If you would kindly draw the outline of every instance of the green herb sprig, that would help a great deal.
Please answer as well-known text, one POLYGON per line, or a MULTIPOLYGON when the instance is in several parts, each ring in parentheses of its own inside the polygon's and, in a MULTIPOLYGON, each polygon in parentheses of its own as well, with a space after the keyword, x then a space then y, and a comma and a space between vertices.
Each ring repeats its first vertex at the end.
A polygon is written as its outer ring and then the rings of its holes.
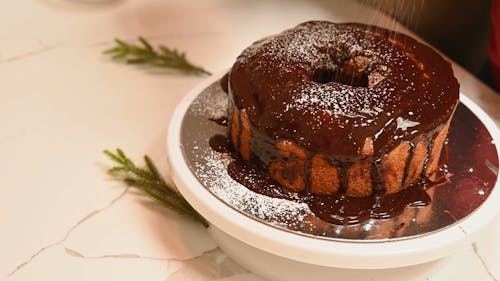
POLYGON ((116 149, 114 153, 108 150, 104 150, 104 154, 117 165, 112 167, 108 171, 111 175, 120 180, 124 181, 127 185, 135 187, 151 198, 165 207, 183 216, 187 217, 208 227, 208 223, 182 196, 174 187, 167 184, 150 158, 146 155, 143 157, 146 164, 146 168, 139 168, 127 157, 121 149, 116 149))
POLYGON ((201 75, 209 75, 211 73, 200 67, 195 65, 188 61, 184 52, 181 52, 174 48, 170 48, 160 44, 156 50, 147 40, 142 37, 137 37, 141 45, 132 44, 119 39, 115 39, 116 45, 113 47, 104 51, 103 54, 111 55, 111 58, 115 60, 123 60, 129 64, 142 64, 162 68, 176 69, 186 74, 201 75))

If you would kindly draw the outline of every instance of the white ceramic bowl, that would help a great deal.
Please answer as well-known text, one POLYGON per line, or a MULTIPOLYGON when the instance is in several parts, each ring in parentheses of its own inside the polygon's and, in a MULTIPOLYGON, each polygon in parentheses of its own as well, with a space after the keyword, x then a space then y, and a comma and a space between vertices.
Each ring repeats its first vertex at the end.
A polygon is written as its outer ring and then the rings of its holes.
MULTIPOLYGON (((303 274, 320 274, 311 280, 322 280, 320 276, 327 276, 331 274, 354 273, 345 269, 375 270, 386 269, 397 270, 398 267, 410 267, 417 271, 426 271, 433 267, 436 263, 428 263, 445 257, 462 248, 473 243, 479 231, 493 219, 500 210, 500 190, 498 182, 485 202, 470 215, 454 225, 430 234, 402 240, 351 242, 335 241, 299 235, 264 224, 240 213, 217 198, 201 184, 190 170, 186 162, 180 146, 180 136, 182 120, 191 103, 203 89, 221 77, 222 73, 210 78, 194 88, 180 103, 174 113, 168 130, 167 145, 170 173, 180 192, 195 209, 210 222, 209 232, 224 250, 243 265, 267 278, 275 280, 303 280, 303 274)), ((461 94, 460 99, 484 124, 494 139, 495 143, 499 143, 499 132, 495 124, 478 106, 465 96, 461 94)))

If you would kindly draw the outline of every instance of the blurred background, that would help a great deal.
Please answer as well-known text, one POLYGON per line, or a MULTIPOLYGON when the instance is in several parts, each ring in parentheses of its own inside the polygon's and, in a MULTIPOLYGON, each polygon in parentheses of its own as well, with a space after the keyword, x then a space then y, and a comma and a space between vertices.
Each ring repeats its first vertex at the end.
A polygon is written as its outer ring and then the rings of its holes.
POLYGON ((357 0, 362 3, 373 7, 393 17, 456 62, 464 67, 494 89, 490 68, 490 63, 488 51, 488 47, 491 30, 492 3, 496 1, 486 0, 471 1, 467 0, 440 0, 436 1, 422 0, 408 0, 404 1, 388 0, 357 0))

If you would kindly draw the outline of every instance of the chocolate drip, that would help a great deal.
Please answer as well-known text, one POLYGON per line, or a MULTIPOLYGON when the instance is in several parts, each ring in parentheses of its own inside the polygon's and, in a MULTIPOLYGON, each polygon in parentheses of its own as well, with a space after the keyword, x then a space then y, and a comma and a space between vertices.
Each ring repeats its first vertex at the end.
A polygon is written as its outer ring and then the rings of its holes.
POLYGON ((412 162, 416 146, 417 145, 413 142, 409 142, 410 146, 408 157, 406 160, 405 168, 404 173, 403 179, 401 184, 404 185, 405 185, 405 183, 409 174, 410 167, 412 162))
POLYGON ((311 185, 312 187, 311 181, 312 163, 312 157, 309 153, 306 157, 306 160, 304 164, 304 172, 305 190, 308 193, 312 192, 311 191, 311 185))
POLYGON ((425 179, 426 177, 427 179, 427 168, 429 163, 433 148, 435 138, 437 137, 437 133, 431 137, 426 138, 427 145, 426 158, 424 162, 422 172, 420 177, 425 179))
POLYGON ((405 225, 405 223, 403 222, 401 223, 399 223, 393 230, 393 232, 396 232, 403 228, 405 225))
POLYGON ((443 149, 441 157, 441 161, 440 162, 444 164, 442 165, 446 165, 447 162, 448 164, 449 156, 448 140, 448 138, 443 144, 443 149))
POLYGON ((385 186, 384 186, 382 173, 381 160, 377 159, 371 162, 372 166, 371 171, 371 179, 374 191, 381 194, 385 193, 385 186))
POLYGON ((224 153, 228 153, 232 151, 232 147, 230 138, 226 135, 220 134, 219 134, 212 136, 209 140, 209 146, 215 151, 224 153))
POLYGON ((212 121, 221 126, 227 127, 228 125, 228 120, 226 116, 222 116, 224 117, 214 118, 208 118, 208 120, 212 121))
POLYGON ((343 193, 347 190, 348 184, 348 173, 349 165, 345 165, 339 165, 338 168, 339 173, 340 185, 339 191, 343 193))
POLYGON ((251 162, 236 158, 228 165, 228 173, 233 179, 255 192, 275 198, 281 198, 307 204, 312 212, 318 217, 327 222, 335 224, 348 225, 360 223, 370 218, 379 219, 384 219, 401 214, 406 207, 421 207, 430 204, 430 197, 425 191, 422 185, 414 185, 398 193, 380 196, 375 194, 371 196, 363 197, 351 197, 344 194, 338 193, 331 195, 316 195, 305 191, 299 192, 294 192, 282 187, 269 177, 267 173, 261 169, 259 163, 251 162))
MULTIPOLYGON (((238 130, 236 133, 236 143, 234 143, 234 145, 237 151, 241 150, 240 149, 241 142, 242 124, 241 115, 239 110, 236 111, 237 115, 238 130)), ((233 121, 234 123, 234 120, 233 121)))

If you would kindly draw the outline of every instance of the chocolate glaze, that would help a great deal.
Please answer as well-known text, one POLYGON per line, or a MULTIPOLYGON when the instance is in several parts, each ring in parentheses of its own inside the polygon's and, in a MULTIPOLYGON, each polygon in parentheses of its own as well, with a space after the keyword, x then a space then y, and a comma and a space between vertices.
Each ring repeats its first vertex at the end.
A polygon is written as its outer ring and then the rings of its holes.
POLYGON ((444 125, 453 112, 458 100, 458 84, 447 61, 432 49, 405 35, 377 27, 360 24, 336 24, 328 22, 307 22, 277 35, 254 43, 239 56, 230 73, 229 88, 233 104, 240 110, 245 109, 250 120, 252 133, 263 137, 265 142, 272 143, 284 139, 291 140, 313 153, 324 153, 333 161, 352 161, 362 158, 360 153, 366 138, 372 138, 376 155, 372 157, 377 160, 396 147, 402 140, 413 141, 416 136, 424 134, 431 139, 437 127, 444 125))
MULTIPOLYGON (((378 160, 373 161, 371 176, 372 183, 374 186, 374 190, 379 193, 384 193, 385 189, 382 178, 381 165, 381 160, 377 159, 378 160)), ((410 167, 407 166, 405 169, 410 167)))
POLYGON ((234 151, 233 147, 232 146, 230 138, 226 135, 220 134, 219 134, 212 136, 209 140, 209 146, 215 151, 224 153, 228 153, 234 151))
POLYGON ((221 126, 227 127, 228 125, 228 121, 227 117, 223 116, 222 117, 216 118, 207 118, 211 121, 212 121, 221 126))
POLYGON ((404 174, 402 182, 404 183, 406 180, 408 176, 410 167, 410 162, 412 161, 413 157, 413 155, 415 151, 416 144, 412 143, 410 143, 410 150, 409 155, 406 162, 404 174))
MULTIPOLYGON (((386 219, 401 214, 406 207, 423 207, 429 204, 431 200, 429 196, 424 189, 431 186, 446 183, 445 181, 435 183, 427 182, 420 182, 405 189, 395 194, 386 195, 376 194, 366 197, 351 197, 341 193, 330 195, 317 195, 307 192, 309 191, 294 192, 281 186, 269 177, 268 173, 262 170, 262 164, 255 158, 251 161, 242 160, 237 154, 231 153, 232 160, 228 167, 228 172, 229 176, 252 191, 268 196, 276 198, 281 198, 307 204, 312 212, 321 219, 332 224, 348 225, 360 223, 370 218, 377 219, 386 219)), ((212 149, 219 152, 232 152, 232 146, 228 136, 218 134, 210 138, 209 144, 212 149)))

